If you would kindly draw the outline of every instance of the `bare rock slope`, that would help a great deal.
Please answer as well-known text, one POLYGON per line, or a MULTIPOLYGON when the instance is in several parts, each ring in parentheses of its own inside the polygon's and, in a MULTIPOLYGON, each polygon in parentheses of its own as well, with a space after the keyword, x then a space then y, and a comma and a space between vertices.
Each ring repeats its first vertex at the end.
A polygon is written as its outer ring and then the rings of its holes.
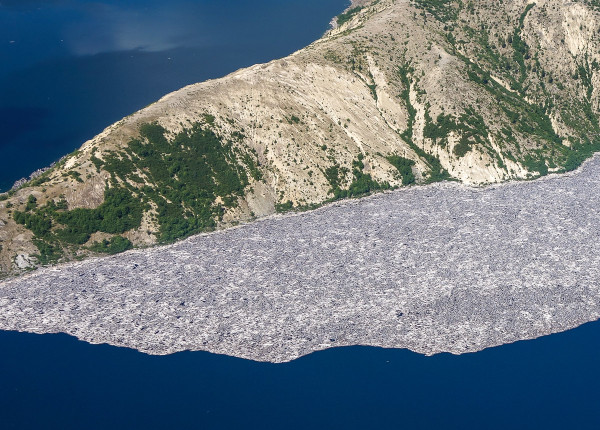
POLYGON ((600 17, 598 1, 540 0, 534 3, 523 1, 378 0, 362 2, 338 17, 337 26, 316 42, 286 58, 239 71, 223 78, 186 87, 114 124, 40 176, 0 198, 0 275, 7 276, 42 265, 165 242, 288 210, 314 207, 329 201, 392 188, 453 178, 468 184, 478 185, 572 170, 599 147, 600 55, 600 17))

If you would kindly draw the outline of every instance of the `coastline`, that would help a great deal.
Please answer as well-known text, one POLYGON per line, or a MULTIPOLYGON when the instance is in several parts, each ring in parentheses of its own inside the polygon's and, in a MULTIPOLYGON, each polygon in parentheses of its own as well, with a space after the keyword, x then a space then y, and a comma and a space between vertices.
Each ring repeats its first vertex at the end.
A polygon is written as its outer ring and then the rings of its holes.
MULTIPOLYGON (((233 226, 217 229, 213 231, 199 233, 172 243, 154 245, 132 249, 119 254, 136 253, 143 253, 153 249, 166 249, 175 247, 182 243, 193 241, 197 238, 223 234, 237 229, 244 228, 248 226, 281 219, 298 217, 335 207, 362 204, 383 195, 408 193, 429 188, 434 189, 458 189, 475 193, 504 187, 517 186, 522 184, 553 180, 575 176, 581 173, 588 164, 600 158, 600 151, 589 157, 575 170, 562 173, 551 173, 547 175, 535 178, 522 180, 512 179, 502 182, 477 186, 455 181, 445 181, 426 184, 417 184, 395 190, 375 191, 370 194, 354 198, 349 198, 327 202, 314 208, 305 210, 292 210, 281 213, 275 213, 249 221, 243 222, 233 226)), ((49 266, 41 266, 31 271, 0 279, 0 289, 4 283, 33 276, 42 270, 51 270, 55 268, 66 269, 72 266, 76 266, 82 263, 81 261, 69 261, 49 266)), ((102 255, 100 256, 85 258, 87 263, 115 257, 102 255)))
POLYGON ((477 187, 449 181, 329 203, 308 212, 270 215, 240 226, 197 235, 174 244, 130 251, 122 254, 50 267, 0 283, 0 326, 35 332, 67 332, 93 343, 108 343, 136 348, 152 355, 199 349, 263 361, 282 362, 328 347, 357 344, 410 349, 427 355, 445 352, 460 354, 568 329, 600 316, 598 261, 593 229, 600 221, 596 215, 598 179, 588 171, 600 169, 597 153, 572 172, 548 175, 532 180, 516 180, 477 187), (56 293, 62 300, 51 302, 56 293))
POLYGON ((566 330, 600 318, 600 255, 593 234, 584 234, 600 222, 597 213, 600 157, 596 156, 575 172, 531 181, 502 184, 479 189, 451 183, 417 187, 333 204, 311 212, 273 217, 232 229, 196 236, 166 247, 130 251, 121 255, 48 268, 0 284, 0 329, 41 333, 66 332, 88 342, 131 347, 150 354, 169 354, 184 350, 202 350, 260 361, 283 362, 329 347, 359 345, 404 348, 428 355, 446 352, 461 354, 566 330), (575 237, 564 233, 577 230, 575 237))

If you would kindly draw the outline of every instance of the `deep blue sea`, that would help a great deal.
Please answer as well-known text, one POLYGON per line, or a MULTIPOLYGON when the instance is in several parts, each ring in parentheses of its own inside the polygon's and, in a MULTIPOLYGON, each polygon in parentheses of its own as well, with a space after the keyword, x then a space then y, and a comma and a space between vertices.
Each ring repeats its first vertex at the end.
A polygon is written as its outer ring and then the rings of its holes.
POLYGON ((16 180, 76 149, 110 124, 185 85, 222 76, 239 68, 285 56, 315 40, 327 30, 330 19, 344 9, 349 0, 28 0, 0 0, 0 191, 10 188, 16 180))
MULTIPOLYGON (((429 358, 408 351, 361 347, 341 348, 316 353, 287 364, 273 365, 199 352, 154 358, 128 349, 86 344, 66 335, 37 335, 0 331, 0 430, 17 429, 103 430, 134 429, 600 429, 600 322, 595 322, 569 332, 461 356, 441 355, 429 358)), ((9 188, 13 181, 73 150, 114 121, 187 84, 218 77, 244 66, 286 55, 316 39, 326 30, 329 20, 346 6, 345 0, 202 0, 198 1, 114 0, 0 0, 0 190, 9 188)))
POLYGON ((595 322, 568 332, 460 356, 442 355, 426 357, 408 351, 361 347, 340 348, 319 352, 286 364, 265 364, 201 352, 186 352, 164 357, 148 356, 132 350, 87 344, 65 335, 40 335, 0 332, 0 429, 99 429, 328 429, 595 429, 600 429, 600 322, 595 322))

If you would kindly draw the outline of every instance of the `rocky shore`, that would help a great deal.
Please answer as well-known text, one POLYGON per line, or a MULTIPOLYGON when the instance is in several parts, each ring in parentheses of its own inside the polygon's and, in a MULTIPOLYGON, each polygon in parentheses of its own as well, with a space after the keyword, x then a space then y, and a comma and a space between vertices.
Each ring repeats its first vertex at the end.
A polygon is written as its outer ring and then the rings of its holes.
POLYGON ((11 190, 16 190, 18 189, 27 183, 37 178, 47 171, 51 169, 58 163, 64 160, 68 156, 62 156, 57 162, 53 162, 47 167, 38 169, 31 173, 28 177, 24 177, 14 182, 13 187, 12 185, 11 190))
POLYGON ((410 349, 427 355, 447 351, 459 354, 570 329, 600 316, 600 160, 597 156, 576 173, 530 182, 520 182, 477 189, 450 183, 419 187, 336 204, 309 213, 275 217, 233 229, 197 236, 170 246, 128 252, 122 255, 49 268, 0 284, 0 329, 44 333, 65 332, 92 343, 106 343, 134 348, 150 354, 167 354, 185 350, 203 350, 261 361, 282 362, 329 347, 358 344, 410 349))

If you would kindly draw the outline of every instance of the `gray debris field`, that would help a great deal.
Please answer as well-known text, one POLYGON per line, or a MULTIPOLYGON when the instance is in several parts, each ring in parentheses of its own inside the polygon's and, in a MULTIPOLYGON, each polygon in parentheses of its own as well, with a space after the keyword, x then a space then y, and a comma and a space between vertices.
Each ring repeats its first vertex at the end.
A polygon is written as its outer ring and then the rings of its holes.
POLYGON ((282 362, 325 348, 357 344, 410 349, 427 355, 447 351, 458 354, 565 330, 600 317, 600 158, 595 158, 574 174, 472 190, 457 184, 440 184, 408 189, 335 204, 309 213, 274 217, 237 228, 199 236, 171 245, 46 269, 0 284, 0 329, 42 333, 63 331, 86 341, 130 347, 151 354, 166 354, 184 350, 204 350, 261 361, 282 362))

